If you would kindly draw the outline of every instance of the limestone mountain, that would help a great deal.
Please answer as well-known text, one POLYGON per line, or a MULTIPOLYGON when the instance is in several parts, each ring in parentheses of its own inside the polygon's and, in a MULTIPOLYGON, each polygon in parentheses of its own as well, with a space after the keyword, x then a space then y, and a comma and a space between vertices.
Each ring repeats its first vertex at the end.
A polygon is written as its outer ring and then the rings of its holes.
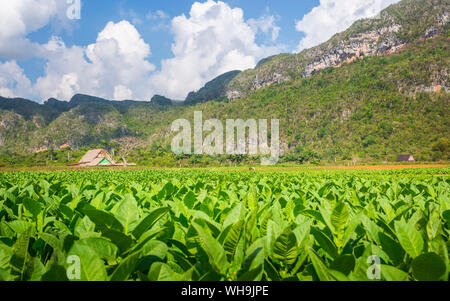
MULTIPOLYGON (((291 80, 308 77, 312 74, 330 67, 337 67, 343 64, 368 56, 381 56, 398 51, 416 40, 429 38, 439 35, 447 28, 450 15, 450 0, 404 0, 396 4, 392 5, 381 12, 374 18, 360 20, 356 22, 347 30, 334 36, 328 41, 316 47, 304 50, 297 54, 283 54, 274 56, 265 60, 254 69, 244 71, 236 76, 229 84, 226 89, 226 96, 231 99, 240 98, 255 90, 274 84, 278 84, 291 80)), ((444 76, 436 80, 433 84, 449 89, 447 78, 444 76)))

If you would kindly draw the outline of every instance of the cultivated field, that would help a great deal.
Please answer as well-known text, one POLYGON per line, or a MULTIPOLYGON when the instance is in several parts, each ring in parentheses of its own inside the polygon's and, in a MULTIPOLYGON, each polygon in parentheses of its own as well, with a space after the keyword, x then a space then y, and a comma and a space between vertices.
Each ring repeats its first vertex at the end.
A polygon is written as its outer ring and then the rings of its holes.
POLYGON ((144 281, 175 280, 284 280, 307 281, 348 280, 352 281, 373 280, 448 280, 449 269, 448 244, 450 216, 450 190, 449 167, 437 167, 377 170, 332 170, 328 169, 301 169, 287 168, 282 171, 261 168, 261 172, 219 170, 75 170, 54 172, 32 171, 0 173, 0 280, 140 280, 144 281), (73 265, 78 257, 81 268, 78 275, 73 265))

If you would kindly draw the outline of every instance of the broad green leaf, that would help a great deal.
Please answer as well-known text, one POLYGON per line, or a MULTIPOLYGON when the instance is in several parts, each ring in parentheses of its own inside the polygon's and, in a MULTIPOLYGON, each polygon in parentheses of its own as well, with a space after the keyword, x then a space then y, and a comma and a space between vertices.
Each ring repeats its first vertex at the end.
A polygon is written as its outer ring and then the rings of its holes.
POLYGON ((420 255, 422 251, 424 246, 424 242, 422 237, 418 231, 411 225, 402 221, 396 221, 395 224, 395 229, 397 237, 401 245, 406 252, 413 258, 415 258, 420 255))
POLYGON ((103 238, 90 237, 92 238, 88 238, 82 239, 77 241, 77 244, 82 245, 84 245, 90 247, 100 258, 105 260, 109 262, 113 262, 116 260, 118 253, 118 248, 115 244, 103 238))
POLYGON ((150 270, 148 274, 148 279, 151 281, 180 281, 181 279, 181 275, 176 274, 167 264, 159 262, 157 262, 152 265, 150 270))
MULTIPOLYGON (((88 246, 75 242, 75 243, 69 252, 67 256, 78 256, 80 263, 80 279, 75 279, 73 280, 90 281, 107 281, 107 275, 104 263, 100 258, 95 251, 88 246)), ((65 268, 70 270, 71 267, 77 269, 77 267, 72 267, 68 262, 65 268)))
POLYGON ((64 281, 70 281, 67 277, 66 269, 62 266, 58 265, 53 265, 41 276, 41 281, 49 282, 64 281))
POLYGON ((390 237, 380 232, 379 234, 379 238, 381 245, 383 251, 389 256, 390 262, 397 266, 398 265, 402 262, 405 254, 405 252, 399 243, 390 237))
POLYGON ((114 230, 121 232, 125 229, 124 228, 122 224, 117 220, 115 216, 110 213, 104 211, 93 209, 81 209, 80 211, 87 216, 88 216, 91 221, 95 223, 97 227, 105 227, 109 229, 114 230))
POLYGON ((123 226, 123 230, 125 234, 130 233, 137 225, 139 218, 139 210, 135 199, 131 194, 126 194, 123 200, 117 204, 113 210, 115 217, 120 221, 123 226))
POLYGON ((5 269, 9 268, 9 263, 14 253, 12 248, 0 243, 0 267, 1 269, 5 269))
POLYGON ((321 248, 331 256, 331 258, 336 258, 338 255, 338 251, 336 247, 333 242, 329 239, 329 237, 324 234, 320 229, 316 228, 311 228, 311 233, 314 237, 321 248))
POLYGON ((42 208, 41 204, 38 202, 30 198, 25 198, 23 201, 24 207, 33 214, 34 218, 35 217, 41 212, 42 208))
POLYGON ((423 281, 438 281, 445 274, 446 270, 446 265, 440 256, 434 253, 427 253, 419 256, 414 259, 412 263, 412 268, 414 277, 418 280, 423 281))
POLYGON ((213 238, 210 233, 207 232, 201 225, 194 223, 193 226, 197 232, 199 236, 200 243, 202 247, 208 256, 210 263, 213 268, 217 273, 224 274, 230 264, 227 261, 226 255, 225 251, 218 241, 213 238))
POLYGON ((192 209, 193 209, 195 204, 197 200, 195 193, 191 191, 189 191, 185 196, 183 200, 183 201, 187 208, 192 209))
POLYGON ((125 252, 132 246, 133 242, 132 238, 120 232, 113 230, 106 229, 102 229, 102 235, 105 237, 110 239, 112 243, 113 243, 118 247, 120 255, 121 254, 125 252))
POLYGON ((30 256, 28 250, 30 242, 31 234, 31 227, 30 227, 19 236, 16 242, 13 247, 13 251, 14 253, 12 257, 10 262, 13 273, 17 278, 19 280, 25 280, 25 273, 27 265, 30 259, 30 256))
POLYGON ((286 265, 290 265, 294 264, 298 256, 297 240, 295 235, 292 231, 290 227, 287 227, 279 237, 275 240, 273 248, 273 254, 274 258, 282 262, 286 265))
POLYGON ((340 255, 339 257, 335 258, 333 262, 331 263, 329 267, 334 270, 338 271, 347 276, 354 269, 356 262, 354 256, 349 254, 345 254, 347 255, 340 255))
POLYGON ((154 210, 145 217, 136 227, 133 231, 132 233, 135 238, 138 239, 147 231, 152 228, 152 226, 156 224, 157 221, 161 219, 164 215, 170 211, 170 208, 166 207, 162 207, 164 208, 159 208, 154 210))
POLYGON ((242 220, 237 222, 237 223, 233 225, 227 235, 223 244, 223 247, 230 262, 233 260, 234 255, 235 255, 238 244, 244 232, 245 226, 245 222, 246 221, 242 220))
POLYGON ((334 228, 334 232, 336 236, 335 242, 340 242, 341 239, 344 234, 345 227, 349 218, 349 214, 346 203, 344 202, 338 202, 338 203, 333 210, 330 218, 331 220, 331 224, 332 224, 334 228))
POLYGON ((136 265, 140 257, 141 253, 142 252, 138 252, 128 256, 128 257, 121 261, 121 262, 117 268, 116 268, 111 276, 110 280, 113 281, 124 281, 128 280, 128 279, 133 272, 135 272, 136 265))
POLYGON ((314 269, 320 281, 332 281, 332 278, 328 271, 327 267, 326 266, 323 262, 316 254, 312 249, 309 249, 308 252, 309 256, 314 267, 314 269))
POLYGON ((380 271, 382 276, 384 280, 389 281, 407 281, 409 277, 407 273, 394 267, 387 265, 381 264, 380 267, 380 271))

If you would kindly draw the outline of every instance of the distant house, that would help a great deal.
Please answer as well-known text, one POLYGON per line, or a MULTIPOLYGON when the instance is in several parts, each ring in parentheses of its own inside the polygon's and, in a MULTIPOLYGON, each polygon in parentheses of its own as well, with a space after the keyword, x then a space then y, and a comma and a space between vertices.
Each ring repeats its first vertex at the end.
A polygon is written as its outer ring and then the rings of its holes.
POLYGON ((48 147, 44 146, 41 147, 35 151, 35 153, 39 153, 44 152, 48 150, 48 147))
POLYGON ((60 151, 61 150, 65 149, 70 148, 70 145, 66 143, 67 144, 61 144, 63 145, 59 146, 60 151))
POLYGON ((410 154, 405 154, 403 155, 399 155, 397 158, 397 162, 415 162, 415 158, 410 154))
POLYGON ((94 150, 89 150, 78 163, 73 164, 71 165, 78 166, 116 166, 117 164, 110 154, 104 149, 92 149, 94 150))
MULTIPOLYGON (((124 164, 122 163, 117 163, 108 152, 104 149, 94 149, 88 151, 79 162, 74 164, 70 164, 70 166, 90 167, 97 166, 124 166, 124 164)), ((136 164, 134 163, 127 163, 127 166, 136 166, 136 164)))

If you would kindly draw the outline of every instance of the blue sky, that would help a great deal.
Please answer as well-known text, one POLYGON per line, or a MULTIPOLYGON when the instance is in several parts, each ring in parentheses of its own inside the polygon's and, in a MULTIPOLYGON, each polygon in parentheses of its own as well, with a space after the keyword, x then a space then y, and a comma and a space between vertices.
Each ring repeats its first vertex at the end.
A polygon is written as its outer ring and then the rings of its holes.
POLYGON ((161 94, 177 99, 183 99, 188 92, 198 89, 208 81, 222 73, 236 69, 243 70, 253 67, 262 58, 282 52, 296 52, 319 44, 338 32, 344 30, 359 18, 370 17, 397 0, 258 0, 227 0, 221 1, 205 0, 200 1, 182 0, 150 1, 133 0, 0 0, 0 19, 5 21, 0 23, 0 96, 13 97, 26 97, 41 102, 51 97, 68 101, 74 93, 85 93, 116 100, 129 99, 148 100, 153 94, 161 94), (81 1, 81 20, 71 20, 67 19, 67 10, 73 1, 81 1))
MULTIPOLYGON (((84 0, 82 3, 81 19, 74 22, 73 27, 69 30, 56 28, 50 24, 39 30, 29 35, 30 40, 35 42, 44 43, 55 33, 62 37, 67 46, 78 45, 87 45, 95 42, 98 34, 109 21, 118 22, 122 20, 129 20, 139 31, 144 39, 151 45, 152 61, 159 68, 162 59, 170 58, 172 54, 170 49, 173 42, 170 31, 170 21, 173 17, 188 13, 194 1, 184 0, 149 1, 135 0, 84 0), (145 18, 150 13, 155 13, 162 10, 169 18, 156 20, 145 18), (133 23, 134 18, 143 21, 133 23)), ((278 43, 286 45, 286 51, 293 52, 303 34, 295 30, 295 23, 319 4, 319 0, 284 0, 280 1, 266 0, 231 0, 222 2, 228 3, 232 7, 238 7, 243 9, 245 19, 258 18, 264 15, 272 15, 276 16, 277 25, 281 28, 279 36, 278 43)), ((19 63, 25 70, 31 80, 35 80, 44 73, 42 61, 37 58, 19 63)), ((264 34, 257 34, 257 42, 261 43, 267 40, 264 34)))

